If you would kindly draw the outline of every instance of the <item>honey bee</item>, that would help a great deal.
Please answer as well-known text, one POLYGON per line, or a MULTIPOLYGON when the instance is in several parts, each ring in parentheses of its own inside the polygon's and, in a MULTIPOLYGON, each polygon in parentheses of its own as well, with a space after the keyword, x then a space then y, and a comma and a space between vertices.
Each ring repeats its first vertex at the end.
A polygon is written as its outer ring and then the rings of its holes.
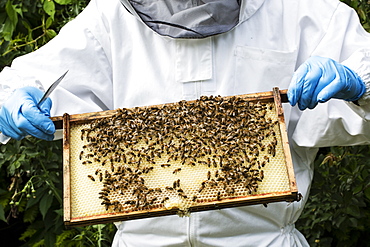
POLYGON ((167 167, 171 166, 171 164, 161 164, 161 167, 167 167))
POLYGON ((168 200, 169 200, 169 197, 166 197, 160 202, 163 203, 168 200))
POLYGON ((167 163, 171 161, 173 159, 174 155, 173 154, 167 159, 167 163))
POLYGON ((88 178, 92 180, 93 181, 95 181, 95 179, 92 175, 88 175, 88 178))
POLYGON ((129 200, 124 202, 126 203, 125 204, 133 205, 137 202, 133 200, 129 200))
POLYGON ((84 136, 85 130, 86 129, 81 129, 81 139, 82 141, 84 136))
POLYGON ((228 194, 234 194, 235 193, 235 189, 234 188, 230 188, 228 187, 226 191, 228 194))
POLYGON ((215 172, 215 178, 218 178, 219 176, 219 171, 217 169, 215 172))
POLYGON ((216 169, 217 168, 217 164, 215 160, 213 158, 212 163, 213 161, 213 165, 216 169))
POLYGON ((80 161, 82 159, 84 152, 85 151, 81 151, 79 157, 80 161))
POLYGON ((177 182, 175 180, 173 183, 173 187, 175 190, 177 186, 177 182))
POLYGON ((149 204, 152 204, 159 198, 155 197, 153 198, 149 201, 149 204))
POLYGON ((201 193, 205 187, 205 182, 202 182, 200 189, 199 188, 198 193, 201 193))
POLYGON ((145 168, 143 171, 144 174, 145 172, 145 174, 149 172, 154 169, 153 165, 152 167, 145 168))
POLYGON ((105 201, 109 200, 108 199, 107 196, 103 195, 102 195, 97 198, 102 199, 105 201))
POLYGON ((258 169, 261 169, 261 165, 260 161, 257 161, 257 165, 258 169))
POLYGON ((83 161, 82 164, 84 165, 93 163, 91 161, 87 160, 88 161, 83 161))
POLYGON ((162 190, 159 188, 157 188, 153 191, 160 193, 162 193, 162 190))
POLYGON ((108 192, 104 191, 100 192, 99 193, 99 194, 107 197, 108 196, 108 192))
POLYGON ((181 171, 181 168, 178 168, 174 170, 173 173, 174 174, 176 174, 181 171))
POLYGON ((126 155, 125 154, 121 154, 121 157, 123 161, 123 163, 127 163, 126 155))
POLYGON ((207 162, 208 167, 212 166, 211 165, 211 159, 209 158, 208 157, 207 162))
POLYGON ((221 196, 220 191, 218 191, 217 196, 217 200, 221 200, 221 196))
POLYGON ((107 188, 103 188, 102 190, 103 192, 110 193, 110 190, 107 188))
POLYGON ((86 158, 91 158, 95 155, 93 154, 88 154, 87 153, 86 158))

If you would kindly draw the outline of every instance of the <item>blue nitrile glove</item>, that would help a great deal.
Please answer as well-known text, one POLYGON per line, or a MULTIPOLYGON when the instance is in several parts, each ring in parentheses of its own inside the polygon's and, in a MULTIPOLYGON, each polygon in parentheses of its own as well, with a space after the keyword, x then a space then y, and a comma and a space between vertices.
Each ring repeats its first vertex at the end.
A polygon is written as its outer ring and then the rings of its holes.
POLYGON ((312 109, 320 102, 321 103, 325 102, 332 98, 341 99, 348 101, 356 101, 365 93, 366 87, 361 78, 353 71, 347 67, 338 63, 332 59, 314 56, 316 57, 311 57, 297 69, 292 78, 288 91, 288 99, 292 107, 298 103, 299 110, 303 110, 307 108, 312 109))
POLYGON ((54 138, 55 128, 54 124, 50 118, 50 111, 52 103, 49 97, 42 104, 39 109, 37 106, 38 101, 42 98, 43 92, 37 88, 33 87, 24 87, 16 90, 14 92, 4 103, 0 110, 0 132, 9 137, 20 140, 26 136, 31 135, 37 137, 37 138, 51 141, 54 138))

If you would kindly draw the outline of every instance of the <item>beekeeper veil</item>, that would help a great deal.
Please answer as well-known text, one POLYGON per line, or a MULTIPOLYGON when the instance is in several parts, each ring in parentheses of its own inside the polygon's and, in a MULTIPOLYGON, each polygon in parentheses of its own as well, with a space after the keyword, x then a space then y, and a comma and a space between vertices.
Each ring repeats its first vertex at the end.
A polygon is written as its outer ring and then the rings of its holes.
POLYGON ((157 33, 175 38, 201 38, 226 32, 230 30, 238 24, 239 20, 240 4, 241 0, 120 0, 129 12, 138 17, 148 26, 157 33))

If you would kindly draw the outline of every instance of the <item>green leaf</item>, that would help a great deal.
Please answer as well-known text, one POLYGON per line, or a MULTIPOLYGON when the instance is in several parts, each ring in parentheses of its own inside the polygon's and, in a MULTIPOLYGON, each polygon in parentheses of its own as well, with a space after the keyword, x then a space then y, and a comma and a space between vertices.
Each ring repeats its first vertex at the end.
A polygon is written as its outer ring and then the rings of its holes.
POLYGON ((362 9, 358 9, 357 12, 360 18, 364 21, 366 21, 366 14, 364 10, 362 9))
POLYGON ((46 194, 45 194, 41 200, 39 205, 40 211, 44 219, 52 203, 53 199, 52 195, 46 194))
POLYGON ((360 217, 361 215, 359 207, 356 205, 350 204, 352 205, 350 205, 346 208, 346 212, 351 215, 356 217, 360 217))
POLYGON ((3 207, 0 203, 0 220, 5 221, 3 222, 7 222, 5 216, 5 212, 3 207))
POLYGON ((336 227, 339 228, 342 223, 342 221, 343 223, 345 219, 346 221, 346 217, 342 216, 338 216, 333 222, 336 227))
POLYGON ((56 245, 57 246, 65 246, 67 245, 63 245, 70 239, 74 239, 72 238, 78 233, 77 230, 73 229, 63 231, 60 235, 57 236, 56 245))
POLYGON ((50 39, 54 38, 57 34, 54 30, 50 29, 48 29, 47 31, 46 29, 46 34, 49 39, 50 39))
POLYGON ((358 220, 355 218, 351 218, 353 217, 349 218, 349 226, 354 227, 352 228, 357 228, 358 226, 358 220))
POLYGON ((54 19, 55 10, 55 6, 54 1, 50 0, 45 0, 43 6, 44 11, 52 18, 54 19))
POLYGON ((61 5, 66 5, 71 3, 73 1, 71 0, 55 0, 55 2, 61 5))
POLYGON ((16 26, 18 22, 18 17, 16 9, 16 5, 15 7, 10 0, 6 4, 5 9, 8 17, 5 22, 3 27, 2 28, 2 35, 6 41, 10 41, 12 39, 13 33, 15 30, 16 26))
POLYGON ((369 23, 365 23, 363 26, 366 31, 369 32, 370 32, 370 24, 369 23))
POLYGON ((23 13, 22 8, 20 4, 16 4, 18 5, 13 5, 13 7, 14 11, 20 15, 22 17, 23 17, 23 13))
POLYGON ((364 191, 364 195, 365 193, 366 198, 370 200, 370 187, 366 188, 364 191))
POLYGON ((49 17, 48 17, 46 21, 46 28, 48 29, 51 25, 53 22, 53 18, 49 17))
POLYGON ((358 193, 362 190, 363 186, 361 184, 359 185, 353 189, 353 194, 357 194, 358 193))
POLYGON ((16 8, 17 7, 13 5, 11 1, 8 1, 5 7, 5 9, 9 18, 12 22, 14 25, 15 27, 18 21, 18 18, 16 8))
POLYGON ((34 206, 25 211, 23 218, 23 221, 26 222, 32 223, 36 218, 38 213, 38 208, 35 204, 34 206))
POLYGON ((20 236, 19 240, 24 241, 28 238, 31 238, 37 231, 38 230, 31 228, 33 227, 28 227, 26 231, 22 233, 21 238, 20 236))
POLYGON ((63 209, 58 209, 53 211, 55 212, 55 213, 60 216, 63 216, 63 209))
POLYGON ((4 40, 8 41, 11 41, 12 39, 12 37, 15 27, 12 21, 8 18, 5 22, 2 27, 2 32, 1 34, 4 39, 4 40))

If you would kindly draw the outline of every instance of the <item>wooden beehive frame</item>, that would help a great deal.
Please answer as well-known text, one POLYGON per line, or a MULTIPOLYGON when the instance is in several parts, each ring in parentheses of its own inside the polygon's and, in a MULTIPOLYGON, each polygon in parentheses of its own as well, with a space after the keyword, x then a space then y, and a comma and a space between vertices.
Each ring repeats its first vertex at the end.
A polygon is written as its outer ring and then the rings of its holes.
MULTIPOLYGON (((118 221, 170 215, 178 213, 178 208, 155 208, 150 210, 134 211, 129 213, 111 212, 105 214, 91 215, 80 217, 73 217, 72 211, 74 210, 71 206, 71 196, 73 188, 71 187, 70 140, 70 125, 73 124, 86 122, 97 119, 110 117, 116 113, 116 110, 97 112, 93 113, 70 115, 66 114, 62 117, 57 117, 53 119, 57 127, 61 127, 61 122, 64 130, 63 143, 64 154, 63 158, 64 186, 64 221, 67 226, 80 226, 93 224, 106 223, 118 221)), ((248 196, 228 198, 218 201, 205 202, 188 208, 190 212, 209 210, 233 207, 282 201, 295 201, 299 200, 299 195, 297 190, 286 130, 281 102, 287 102, 286 95, 286 90, 281 90, 274 88, 271 92, 267 92, 252 94, 241 95, 237 96, 250 101, 262 101, 273 102, 275 107, 275 111, 277 115, 279 129, 281 137, 281 142, 285 159, 289 188, 287 191, 261 194, 256 194, 252 196, 248 196)))

